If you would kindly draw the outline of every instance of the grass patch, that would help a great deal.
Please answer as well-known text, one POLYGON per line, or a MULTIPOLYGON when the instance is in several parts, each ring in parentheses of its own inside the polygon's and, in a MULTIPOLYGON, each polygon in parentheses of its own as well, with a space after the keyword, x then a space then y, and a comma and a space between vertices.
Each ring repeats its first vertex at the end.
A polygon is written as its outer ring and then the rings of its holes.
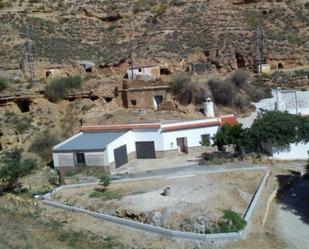
POLYGON ((125 194, 120 190, 102 190, 96 189, 95 191, 89 194, 89 197, 92 198, 99 198, 105 201, 107 200, 120 199, 125 194))

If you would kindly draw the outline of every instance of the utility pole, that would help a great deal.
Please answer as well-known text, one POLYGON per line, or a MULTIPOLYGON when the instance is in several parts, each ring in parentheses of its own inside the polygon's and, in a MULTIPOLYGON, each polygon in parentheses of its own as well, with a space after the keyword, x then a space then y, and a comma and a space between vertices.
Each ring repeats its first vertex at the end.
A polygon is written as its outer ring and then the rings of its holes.
POLYGON ((28 55, 28 61, 30 73, 32 83, 33 82, 35 82, 35 74, 33 62, 33 56, 32 45, 32 41, 30 35, 30 29, 28 24, 26 24, 26 35, 27 39, 28 55))
POLYGON ((262 31, 258 23, 256 30, 256 61, 257 73, 260 74, 261 72, 261 66, 263 62, 263 58, 262 51, 263 50, 262 43, 262 31))

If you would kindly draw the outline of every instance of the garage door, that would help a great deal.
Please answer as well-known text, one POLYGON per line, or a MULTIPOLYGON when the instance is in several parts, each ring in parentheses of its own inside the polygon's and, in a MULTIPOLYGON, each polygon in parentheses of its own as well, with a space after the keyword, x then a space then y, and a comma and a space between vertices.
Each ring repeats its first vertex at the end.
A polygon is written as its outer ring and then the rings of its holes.
POLYGON ((155 147, 154 142, 136 142, 136 150, 137 158, 140 159, 152 158, 156 158, 155 149, 155 147))
POLYGON ((128 158, 126 145, 119 147, 115 149, 114 150, 114 155, 116 168, 117 168, 127 163, 128 163, 128 158))

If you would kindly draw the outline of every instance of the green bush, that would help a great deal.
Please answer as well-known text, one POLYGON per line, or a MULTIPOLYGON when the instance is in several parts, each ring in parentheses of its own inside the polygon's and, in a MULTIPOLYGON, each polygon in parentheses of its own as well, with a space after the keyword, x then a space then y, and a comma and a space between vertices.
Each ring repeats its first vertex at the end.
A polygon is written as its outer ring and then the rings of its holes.
POLYGON ((49 157, 50 158, 52 151, 52 146, 56 145, 59 141, 59 139, 55 136, 50 134, 46 134, 42 133, 42 134, 36 136, 33 141, 29 149, 29 152, 31 152, 35 153, 47 161, 49 157))
MULTIPOLYGON (((7 80, 4 78, 0 78, 0 91, 2 91, 6 89, 8 84, 7 80)), ((0 7, 1 9, 1 5, 0 7)))
POLYGON ((0 176, 0 180, 6 184, 4 191, 17 193, 21 191, 21 183, 19 182, 19 178, 24 176, 30 173, 37 165, 35 160, 28 158, 30 159, 23 159, 22 155, 20 150, 16 149, 14 149, 6 152, 2 155, 1 159, 0 176))
POLYGON ((4 8, 5 6, 5 4, 3 0, 0 0, 0 9, 4 8))
POLYGON ((49 83, 45 88, 45 96, 50 100, 54 102, 56 102, 60 100, 60 99, 64 99, 67 95, 68 94, 68 90, 73 89, 80 88, 81 86, 82 80, 80 76, 76 76, 72 77, 66 77, 57 79, 49 83))
POLYGON ((104 174, 105 175, 100 176, 100 185, 104 187, 105 190, 108 186, 109 186, 111 181, 109 176, 104 174))
POLYGON ((218 228, 217 232, 221 232, 225 233, 230 232, 237 232, 242 230, 246 225, 246 221, 242 219, 242 217, 237 213, 230 209, 228 210, 224 210, 224 215, 223 215, 218 223, 218 228))

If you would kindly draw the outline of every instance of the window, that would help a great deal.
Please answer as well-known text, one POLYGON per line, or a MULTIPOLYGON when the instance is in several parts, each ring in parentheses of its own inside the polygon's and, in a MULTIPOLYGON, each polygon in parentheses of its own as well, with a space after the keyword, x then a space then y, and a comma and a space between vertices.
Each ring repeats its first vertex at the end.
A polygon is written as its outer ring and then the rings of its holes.
POLYGON ((201 144, 207 146, 211 144, 210 134, 205 134, 201 135, 201 144))
POLYGON ((132 99, 131 102, 131 104, 135 106, 137 103, 138 102, 134 99, 132 99))
POLYGON ((139 67, 138 72, 142 72, 142 69, 140 68, 139 67))
POLYGON ((85 165, 85 154, 83 153, 75 153, 75 161, 77 166, 84 165, 85 165))

